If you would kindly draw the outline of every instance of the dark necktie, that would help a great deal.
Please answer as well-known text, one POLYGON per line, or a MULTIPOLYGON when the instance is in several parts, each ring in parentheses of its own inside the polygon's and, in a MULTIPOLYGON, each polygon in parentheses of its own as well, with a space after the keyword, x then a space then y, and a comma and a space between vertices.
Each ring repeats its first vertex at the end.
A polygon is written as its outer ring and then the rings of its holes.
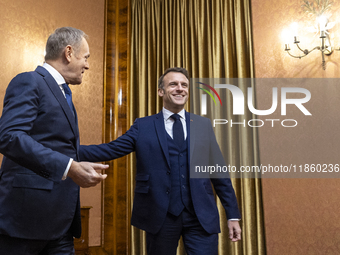
POLYGON ((174 121, 175 121, 173 125, 173 139, 174 141, 178 146, 180 149, 184 141, 184 132, 182 123, 180 119, 180 115, 176 114, 171 115, 171 117, 174 121))
POLYGON ((69 87, 65 82, 63 85, 62 83, 62 86, 64 90, 66 99, 69 106, 73 114, 73 108, 72 97, 72 93, 69 87))

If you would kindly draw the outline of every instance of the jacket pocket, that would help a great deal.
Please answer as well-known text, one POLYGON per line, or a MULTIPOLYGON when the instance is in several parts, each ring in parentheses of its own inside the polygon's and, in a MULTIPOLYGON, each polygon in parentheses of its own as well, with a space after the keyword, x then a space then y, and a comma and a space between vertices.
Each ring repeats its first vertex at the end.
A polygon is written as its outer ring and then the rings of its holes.
POLYGON ((53 188, 54 182, 46 179, 36 174, 16 174, 13 181, 13 187, 18 188, 28 188, 33 189, 48 190, 52 190, 53 188))
POLYGON ((143 174, 137 174, 136 177, 136 183, 135 192, 138 193, 148 193, 149 189, 149 175, 143 174))

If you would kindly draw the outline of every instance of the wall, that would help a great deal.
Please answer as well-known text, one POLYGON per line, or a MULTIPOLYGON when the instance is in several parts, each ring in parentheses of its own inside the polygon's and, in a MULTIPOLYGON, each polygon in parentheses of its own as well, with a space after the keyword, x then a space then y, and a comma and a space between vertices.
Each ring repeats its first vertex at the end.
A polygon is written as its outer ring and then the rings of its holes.
MULTIPOLYGON (((340 180, 336 178, 325 179, 319 178, 303 178, 307 176, 303 174, 302 178, 285 178, 263 179, 263 192, 267 251, 269 255, 320 254, 338 254, 340 237, 340 217, 337 212, 340 195, 340 180)), ((305 116, 297 109, 289 108, 289 117, 280 116, 280 111, 274 116, 279 119, 293 118, 299 121, 298 126, 291 128, 275 127, 263 127, 259 128, 260 159, 262 164, 275 166, 294 164, 298 165, 309 164, 339 163, 340 135, 336 130, 340 123, 337 112, 340 107, 339 97, 340 89, 338 80, 333 80, 332 84, 326 84, 326 80, 322 80, 319 84, 311 86, 307 84, 303 86, 311 91, 312 97, 306 106, 313 116, 305 116)), ((312 19, 301 10, 302 1, 290 0, 285 1, 257 0, 252 0, 252 6, 256 78, 340 78, 340 72, 339 64, 340 58, 340 52, 334 52, 331 56, 326 57, 327 63, 326 71, 321 68, 321 57, 319 52, 313 52, 307 57, 300 59, 291 58, 284 50, 284 45, 280 38, 281 31, 294 21, 302 22, 306 26, 311 26, 312 19)), ((269 86, 258 86, 256 95, 259 109, 268 109, 271 103, 270 90, 269 86)), ((319 38, 305 28, 300 30, 300 40, 303 48, 311 48, 310 43, 315 46, 319 38)), ((339 3, 334 1, 332 20, 337 22, 334 28, 330 30, 336 37, 332 40, 339 46, 340 31, 339 20, 339 3)), ((294 44, 289 44, 292 49, 294 44)))
MULTIPOLYGON (((1 12, 0 19, 0 54, 2 62, 0 66, 0 110, 2 110, 3 97, 8 84, 15 75, 21 72, 34 70, 37 65, 42 65, 44 58, 44 49, 47 38, 57 27, 68 26, 79 28, 89 35, 89 43, 91 56, 89 60, 90 70, 85 73, 83 83, 79 86, 71 86, 73 93, 73 100, 79 116, 79 125, 82 144, 101 143, 102 139, 103 73, 104 37, 104 20, 105 0, 94 1, 86 0, 60 0, 56 1, 42 0, 38 1, 32 0, 0 0, 0 8, 1 12)), ((85 206, 94 206, 90 211, 90 246, 96 246, 101 244, 101 185, 94 188, 81 190, 81 204, 85 206)))

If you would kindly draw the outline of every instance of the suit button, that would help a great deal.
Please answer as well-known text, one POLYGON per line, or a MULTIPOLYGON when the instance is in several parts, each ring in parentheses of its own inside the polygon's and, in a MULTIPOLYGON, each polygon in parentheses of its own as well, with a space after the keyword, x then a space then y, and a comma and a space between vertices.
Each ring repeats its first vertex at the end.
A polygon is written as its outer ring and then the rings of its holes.
POLYGON ((170 175, 170 171, 167 171, 167 175, 170 175))
POLYGON ((184 179, 185 177, 182 173, 181 177, 184 179))
POLYGON ((169 194, 170 192, 169 188, 166 192, 166 194, 169 194))
POLYGON ((184 156, 182 155, 184 154, 180 153, 180 157, 184 156))

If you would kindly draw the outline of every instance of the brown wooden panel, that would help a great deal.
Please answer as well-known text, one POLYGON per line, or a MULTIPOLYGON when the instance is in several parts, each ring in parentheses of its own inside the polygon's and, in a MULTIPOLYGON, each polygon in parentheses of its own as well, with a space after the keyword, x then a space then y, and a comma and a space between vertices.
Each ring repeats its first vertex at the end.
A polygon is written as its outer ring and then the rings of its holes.
POLYGON ((75 254, 78 255, 88 255, 89 253, 89 216, 90 212, 89 212, 92 207, 93 206, 83 206, 85 207, 81 207, 81 219, 82 233, 80 238, 75 238, 74 241, 75 254))
MULTIPOLYGON (((105 60, 106 64, 105 75, 105 85, 104 96, 105 100, 104 112, 105 116, 104 135, 104 141, 108 142, 115 139, 126 132, 127 128, 128 118, 128 61, 129 52, 128 48, 129 38, 129 1, 115 0, 107 0, 106 25, 106 47, 105 60)), ((110 167, 107 171, 108 177, 105 183, 104 190, 104 247, 108 254, 129 254, 130 232, 130 197, 129 168, 127 156, 108 163, 110 167)))

